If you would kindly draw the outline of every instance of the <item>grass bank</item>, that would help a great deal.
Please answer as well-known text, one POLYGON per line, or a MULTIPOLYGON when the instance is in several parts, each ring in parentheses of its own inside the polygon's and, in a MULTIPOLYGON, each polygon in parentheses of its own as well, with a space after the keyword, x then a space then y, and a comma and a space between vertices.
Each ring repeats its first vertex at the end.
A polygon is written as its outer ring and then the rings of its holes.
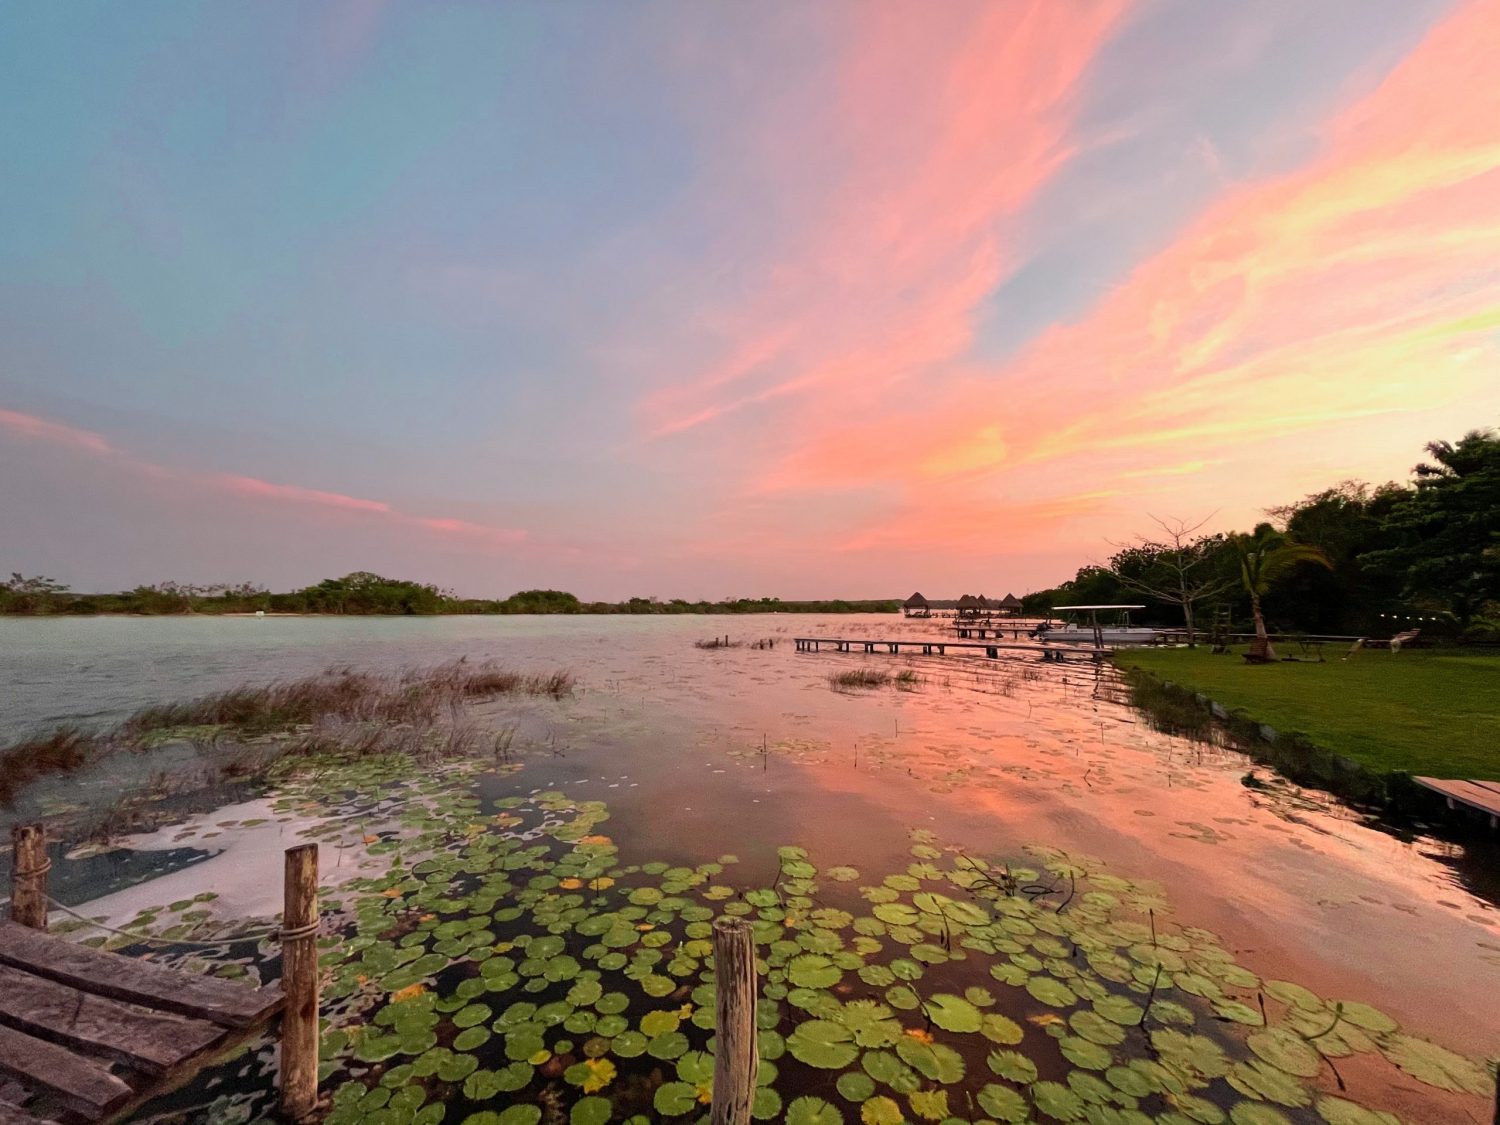
POLYGON ((1204 648, 1134 650, 1117 654, 1116 663, 1131 676, 1137 701, 1163 726, 1193 734, 1194 724, 1209 722, 1201 696, 1223 706, 1229 724, 1257 753, 1294 777, 1356 797, 1389 800, 1403 796, 1405 774, 1449 778, 1500 778, 1500 656, 1436 651, 1359 652, 1347 660, 1246 665, 1239 650, 1219 656, 1204 648))

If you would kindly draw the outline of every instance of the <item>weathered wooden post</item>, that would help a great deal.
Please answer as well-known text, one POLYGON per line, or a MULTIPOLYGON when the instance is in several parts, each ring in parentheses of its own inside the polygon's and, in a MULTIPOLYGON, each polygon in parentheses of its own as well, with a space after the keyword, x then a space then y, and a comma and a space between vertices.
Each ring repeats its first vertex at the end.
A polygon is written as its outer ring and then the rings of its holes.
POLYGON ((319 1045, 319 973, 317 939, 318 926, 318 845, 307 844, 285 850, 283 919, 281 935, 283 967, 282 986, 285 997, 281 1028, 281 1108, 284 1115, 296 1121, 306 1117, 315 1109, 318 1095, 319 1045))
POLYGON ((738 917, 721 917, 713 925, 716 1001, 716 1048, 711 1120, 712 1125, 749 1125, 758 1069, 758 1054, 756 1012, 758 991, 754 941, 750 922, 738 917))
POLYGON ((43 931, 48 929, 47 874, 52 864, 47 853, 45 831, 42 824, 14 824, 11 831, 12 845, 12 882, 10 912, 11 919, 18 924, 43 931))

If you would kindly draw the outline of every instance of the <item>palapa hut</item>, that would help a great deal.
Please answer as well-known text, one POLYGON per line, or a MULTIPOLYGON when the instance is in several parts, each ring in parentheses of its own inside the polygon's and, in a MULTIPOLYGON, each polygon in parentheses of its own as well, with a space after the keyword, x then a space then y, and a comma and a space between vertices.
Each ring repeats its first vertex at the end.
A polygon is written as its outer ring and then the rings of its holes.
POLYGON ((986 605, 984 599, 968 594, 964 594, 957 603, 957 614, 959 618, 971 618, 980 616, 982 608, 986 605))
POLYGON ((1004 598, 999 601, 997 609, 1003 614, 1009 616, 1019 616, 1024 610, 1023 602, 1012 593, 1007 593, 1004 598))
POLYGON ((927 599, 919 592, 914 592, 903 604, 903 612, 906 617, 930 617, 930 605, 927 599))

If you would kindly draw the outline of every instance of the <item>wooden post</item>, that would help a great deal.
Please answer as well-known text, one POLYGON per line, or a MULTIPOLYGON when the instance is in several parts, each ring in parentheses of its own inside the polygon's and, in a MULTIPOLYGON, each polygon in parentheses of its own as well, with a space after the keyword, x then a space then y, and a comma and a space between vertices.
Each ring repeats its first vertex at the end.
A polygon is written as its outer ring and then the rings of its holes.
POLYGON ((736 917, 721 917, 713 924, 716 1000, 716 1046, 711 1125, 749 1125, 756 1084, 758 1061, 756 1012, 758 989, 753 935, 749 921, 736 917))
POLYGON ((44 827, 40 824, 12 825, 12 886, 10 910, 11 919, 18 924, 43 931, 48 929, 47 874, 52 864, 47 853, 44 827))
POLYGON ((318 845, 307 844, 285 850, 283 919, 281 935, 283 967, 282 984, 285 1000, 281 1028, 281 1108, 284 1116, 298 1121, 310 1115, 316 1106, 318 1095, 319 1043, 319 974, 317 940, 318 922, 318 845))

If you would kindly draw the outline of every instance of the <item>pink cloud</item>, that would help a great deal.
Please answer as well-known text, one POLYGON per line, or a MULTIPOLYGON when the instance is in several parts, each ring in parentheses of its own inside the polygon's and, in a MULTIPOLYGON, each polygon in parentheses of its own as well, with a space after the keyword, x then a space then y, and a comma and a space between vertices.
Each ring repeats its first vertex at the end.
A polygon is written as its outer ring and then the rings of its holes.
POLYGON ((385 503, 291 485, 279 485, 255 478, 228 474, 218 474, 209 480, 230 492, 249 497, 302 504, 312 504, 363 512, 392 513, 392 507, 385 503))
POLYGON ((416 528, 448 538, 459 537, 480 548, 512 545, 527 540, 526 530, 483 524, 461 519, 404 514, 389 503, 290 484, 280 484, 245 475, 215 472, 199 472, 170 468, 120 451, 99 434, 17 412, 0 409, 0 429, 99 458, 105 458, 142 478, 229 495, 246 500, 298 507, 332 509, 356 517, 382 521, 396 527, 416 528))
POLYGON ((111 454, 113 450, 102 436, 93 432, 71 427, 19 412, 0 409, 0 426, 14 433, 54 444, 69 446, 102 456, 111 454))
POLYGON ((722 359, 678 377, 646 397, 639 409, 653 437, 680 434, 759 404, 798 398, 810 412, 879 400, 929 366, 959 356, 972 341, 974 311, 1008 270, 1004 225, 1040 190, 1070 153, 1066 123, 1077 81, 1124 11, 1124 2, 1068 3, 1034 0, 1024 5, 984 5, 945 11, 952 19, 929 20, 919 9, 893 4, 862 10, 823 117, 766 123, 757 171, 797 206, 787 240, 765 249, 765 261, 745 302, 714 314, 728 341, 722 359), (826 187, 827 164, 817 164, 817 184, 804 183, 811 153, 835 152, 839 168, 826 187))

